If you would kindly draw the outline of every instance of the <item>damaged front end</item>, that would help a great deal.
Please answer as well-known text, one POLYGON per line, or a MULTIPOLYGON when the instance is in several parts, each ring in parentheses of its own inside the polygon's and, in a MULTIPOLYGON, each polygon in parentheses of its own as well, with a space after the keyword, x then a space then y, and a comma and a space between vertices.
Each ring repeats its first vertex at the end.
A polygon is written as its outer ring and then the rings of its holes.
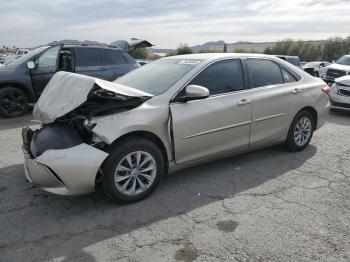
POLYGON ((27 127, 22 130, 23 146, 25 161, 25 173, 28 180, 49 192, 62 195, 73 195, 86 193, 94 191, 96 182, 101 174, 101 165, 108 155, 106 151, 107 144, 91 131, 95 127, 89 123, 92 118, 116 113, 135 108, 151 97, 145 93, 136 95, 137 91, 113 83, 71 73, 59 72, 54 76, 45 89, 34 109, 33 115, 44 124, 35 131, 27 127))

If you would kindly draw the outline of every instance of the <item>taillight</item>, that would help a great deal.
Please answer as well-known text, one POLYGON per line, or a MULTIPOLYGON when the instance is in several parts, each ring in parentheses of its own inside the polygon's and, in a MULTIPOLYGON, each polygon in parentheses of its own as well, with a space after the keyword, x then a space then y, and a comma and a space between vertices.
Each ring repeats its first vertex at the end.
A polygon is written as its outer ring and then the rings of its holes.
POLYGON ((132 70, 134 70, 139 68, 142 66, 137 62, 133 65, 132 70))
POLYGON ((328 86, 324 86, 321 90, 323 92, 328 95, 330 91, 330 87, 327 85, 328 86))

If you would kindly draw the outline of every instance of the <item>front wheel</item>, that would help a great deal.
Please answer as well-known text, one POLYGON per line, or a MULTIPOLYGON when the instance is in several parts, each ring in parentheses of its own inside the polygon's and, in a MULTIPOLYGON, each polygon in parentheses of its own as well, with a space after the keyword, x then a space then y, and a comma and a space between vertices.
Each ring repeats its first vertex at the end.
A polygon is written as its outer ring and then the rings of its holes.
POLYGON ((157 187, 164 172, 164 159, 161 151, 155 144, 148 140, 140 138, 133 138, 115 146, 110 155, 103 166, 104 177, 102 181, 102 188, 105 194, 114 201, 121 202, 134 202, 142 199, 149 195, 157 187))
POLYGON ((313 134, 314 128, 314 119, 312 115, 309 111, 303 110, 296 115, 290 127, 286 143, 287 147, 289 150, 294 152, 299 151, 307 147, 311 140, 313 134))
POLYGON ((17 88, 11 87, 6 87, 1 89, 0 90, 0 114, 6 117, 15 117, 23 115, 28 109, 29 105, 29 101, 27 95, 21 90, 17 88))

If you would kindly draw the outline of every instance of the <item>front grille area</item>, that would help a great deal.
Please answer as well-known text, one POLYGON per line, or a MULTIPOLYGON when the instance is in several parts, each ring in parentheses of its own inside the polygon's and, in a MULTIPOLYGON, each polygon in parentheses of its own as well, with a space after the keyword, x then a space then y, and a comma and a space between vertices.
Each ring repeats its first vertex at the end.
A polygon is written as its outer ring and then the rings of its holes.
POLYGON ((350 91, 342 89, 339 89, 339 94, 342 95, 346 96, 350 96, 350 91))
POLYGON ((326 74, 326 78, 327 77, 331 79, 333 79, 341 77, 346 75, 346 72, 341 70, 333 69, 328 69, 326 74))
POLYGON ((350 104, 342 103, 335 102, 331 100, 330 101, 332 106, 334 106, 344 108, 350 109, 350 104))

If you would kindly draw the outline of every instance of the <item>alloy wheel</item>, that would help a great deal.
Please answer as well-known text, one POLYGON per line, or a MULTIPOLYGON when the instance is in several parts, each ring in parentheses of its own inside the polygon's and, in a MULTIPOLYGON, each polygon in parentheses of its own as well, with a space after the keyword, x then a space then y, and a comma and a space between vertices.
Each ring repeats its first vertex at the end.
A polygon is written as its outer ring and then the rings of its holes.
POLYGON ((297 123, 294 129, 294 140, 296 144, 296 145, 300 146, 300 147, 305 145, 308 141, 311 135, 312 131, 312 125, 311 120, 307 117, 302 117, 297 123))
POLYGON ((7 91, 2 97, 0 103, 2 110, 6 115, 10 116, 14 116, 20 114, 25 110, 26 106, 26 99, 20 92, 12 91, 7 91))
POLYGON ((135 196, 141 194, 150 188, 154 181, 156 176, 157 170, 156 161, 152 155, 144 151, 137 151, 130 153, 121 159, 116 168, 114 174, 114 182, 117 189, 121 194, 128 196, 135 196))

